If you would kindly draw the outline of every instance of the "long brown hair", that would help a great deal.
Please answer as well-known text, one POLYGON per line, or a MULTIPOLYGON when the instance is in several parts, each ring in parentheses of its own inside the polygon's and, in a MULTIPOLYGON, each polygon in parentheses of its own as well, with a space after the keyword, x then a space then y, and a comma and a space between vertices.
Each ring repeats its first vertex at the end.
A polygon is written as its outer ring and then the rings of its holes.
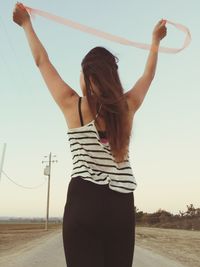
POLYGON ((130 123, 128 119, 128 105, 124 96, 124 91, 119 77, 118 70, 118 58, 106 49, 103 47, 95 47, 87 53, 83 59, 81 64, 85 82, 86 90, 86 96, 88 100, 89 106, 94 117, 98 109, 100 108, 99 116, 103 117, 105 124, 106 128, 107 136, 113 156, 117 162, 124 161, 127 155, 130 138, 131 130, 130 123))

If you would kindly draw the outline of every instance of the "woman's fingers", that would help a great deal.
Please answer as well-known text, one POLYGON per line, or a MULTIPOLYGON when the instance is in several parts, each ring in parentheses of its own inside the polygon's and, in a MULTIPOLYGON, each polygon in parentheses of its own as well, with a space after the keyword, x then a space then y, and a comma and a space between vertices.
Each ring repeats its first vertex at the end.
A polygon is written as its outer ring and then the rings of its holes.
POLYGON ((167 29, 165 25, 166 25, 166 20, 162 19, 160 20, 159 20, 155 27, 154 26, 153 35, 154 37, 159 40, 163 39, 166 35, 167 31, 167 29))
POLYGON ((30 17, 26 9, 22 3, 17 2, 15 5, 15 8, 13 12, 13 21, 18 24, 18 25, 23 26, 23 24, 27 22, 30 18, 30 17))
POLYGON ((19 3, 19 7, 24 10, 25 10, 25 8, 23 4, 21 3, 19 3))

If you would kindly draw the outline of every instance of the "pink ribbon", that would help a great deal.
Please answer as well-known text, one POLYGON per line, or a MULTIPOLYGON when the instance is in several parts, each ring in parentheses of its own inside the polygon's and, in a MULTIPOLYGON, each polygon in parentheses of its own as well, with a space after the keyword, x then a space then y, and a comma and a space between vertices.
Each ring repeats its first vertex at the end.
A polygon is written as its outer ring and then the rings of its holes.
MULTIPOLYGON (((48 13, 48 12, 33 8, 26 6, 24 6, 31 16, 34 17, 34 15, 38 15, 57 22, 68 26, 81 31, 84 32, 89 33, 108 40, 119 43, 124 45, 131 46, 142 49, 148 50, 152 49, 152 45, 133 41, 102 31, 76 22, 70 20, 62 17, 57 16, 53 14, 48 13)), ((184 25, 167 20, 165 20, 166 22, 167 23, 172 25, 178 29, 179 30, 185 33, 185 39, 183 44, 181 48, 171 48, 167 47, 159 46, 158 50, 159 52, 170 53, 177 53, 184 49, 190 44, 191 40, 191 35, 189 29, 185 26, 184 25)))

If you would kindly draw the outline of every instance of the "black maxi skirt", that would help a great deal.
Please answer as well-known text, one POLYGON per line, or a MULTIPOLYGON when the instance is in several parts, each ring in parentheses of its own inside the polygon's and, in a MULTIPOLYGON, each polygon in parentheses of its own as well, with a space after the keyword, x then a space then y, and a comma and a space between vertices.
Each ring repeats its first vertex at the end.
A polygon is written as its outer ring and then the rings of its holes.
POLYGON ((135 241, 135 220, 134 197, 134 193, 122 193, 110 189, 108 185, 98 185, 79 176, 71 179, 69 184, 63 218, 63 227, 62 229, 64 249, 67 267, 132 267, 133 261, 135 241))

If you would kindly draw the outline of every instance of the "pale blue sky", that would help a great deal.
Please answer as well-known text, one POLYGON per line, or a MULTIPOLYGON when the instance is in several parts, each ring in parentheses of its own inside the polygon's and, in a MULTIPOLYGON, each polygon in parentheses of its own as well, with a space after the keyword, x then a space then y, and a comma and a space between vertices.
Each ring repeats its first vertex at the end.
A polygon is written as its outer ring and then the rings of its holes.
MULTIPOLYGON (((78 0, 68 1, 29 0, 22 2, 26 5, 47 11, 102 30, 137 41, 149 43, 154 25, 163 18, 186 25, 190 30, 192 37, 192 42, 189 47, 177 54, 159 54, 156 75, 143 104, 136 114, 134 121, 134 134, 132 138, 130 149, 131 153, 131 162, 138 185, 134 193, 136 206, 141 210, 148 212, 154 212, 160 208, 165 209, 173 213, 186 209, 186 205, 192 203, 199 208, 200 200, 200 160, 199 156, 200 146, 200 126, 199 122, 200 108, 200 78, 199 74, 200 64, 200 37, 199 33, 200 23, 199 15, 200 1, 173 0, 167 1, 160 0, 148 1, 141 0, 111 1, 78 0)), ((67 134, 67 126, 63 115, 51 96, 34 62, 23 30, 12 21, 12 12, 16 1, 8 0, 0 3, 0 95, 0 157, 2 152, 3 142, 7 143, 6 155, 3 169, 15 181, 25 186, 35 186, 48 179, 43 174, 45 164, 41 163, 45 156, 51 152, 57 155, 58 163, 54 163, 52 167, 50 216, 62 216, 67 194, 67 190, 72 166, 67 134)), ((94 46, 104 46, 119 57, 119 72, 125 91, 131 88, 143 72, 148 54, 147 51, 110 42, 85 33, 80 32, 37 16, 33 22, 35 30, 45 47, 53 63, 64 80, 79 93, 81 93, 79 84, 80 64, 83 57, 94 46)), ((30 190, 23 189, 13 184, 2 174, 0 185, 0 216, 45 216, 47 183, 38 189, 30 190)), ((184 39, 184 34, 167 24, 168 35, 160 44, 165 46, 180 47, 184 39)))

